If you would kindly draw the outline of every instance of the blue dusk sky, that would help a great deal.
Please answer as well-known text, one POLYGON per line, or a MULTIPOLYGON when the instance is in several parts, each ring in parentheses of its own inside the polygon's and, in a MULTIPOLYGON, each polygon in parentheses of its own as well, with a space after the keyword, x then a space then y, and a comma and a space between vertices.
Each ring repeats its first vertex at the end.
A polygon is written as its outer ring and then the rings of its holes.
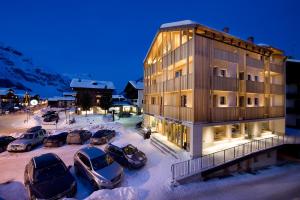
POLYGON ((230 27, 230 33, 245 39, 250 35, 255 37, 255 42, 269 44, 284 50, 286 54, 300 59, 299 45, 300 41, 300 16, 299 12, 300 1, 296 0, 253 0, 203 1, 199 0, 179 1, 175 0, 165 1, 160 0, 144 1, 133 1, 69 0, 0 0, 0 42, 18 49, 33 59, 35 64, 61 73, 77 75, 82 74, 91 74, 93 79, 106 80, 112 80, 118 90, 122 89, 127 81, 137 79, 143 75, 143 60, 154 36, 160 25, 167 22, 189 19, 220 30, 226 26, 230 27))

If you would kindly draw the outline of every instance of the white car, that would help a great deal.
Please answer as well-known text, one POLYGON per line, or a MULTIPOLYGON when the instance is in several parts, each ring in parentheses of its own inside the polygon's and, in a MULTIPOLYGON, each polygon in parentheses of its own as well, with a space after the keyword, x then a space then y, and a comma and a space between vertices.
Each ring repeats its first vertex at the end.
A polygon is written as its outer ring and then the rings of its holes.
POLYGON ((11 152, 24 151, 29 151, 34 147, 38 145, 43 143, 43 141, 47 135, 46 131, 40 126, 36 126, 29 129, 20 137, 14 141, 9 144, 7 148, 7 151, 11 152))

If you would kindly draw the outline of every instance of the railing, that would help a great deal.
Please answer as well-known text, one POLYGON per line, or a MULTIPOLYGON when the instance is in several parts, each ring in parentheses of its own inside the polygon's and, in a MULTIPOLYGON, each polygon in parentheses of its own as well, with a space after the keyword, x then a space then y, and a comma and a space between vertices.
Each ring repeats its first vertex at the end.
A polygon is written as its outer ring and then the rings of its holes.
POLYGON ((285 107, 283 106, 271 106, 270 109, 270 117, 283 117, 285 113, 285 107))
POLYGON ((153 114, 156 115, 160 115, 161 113, 161 107, 160 105, 152 104, 143 104, 143 108, 145 113, 153 114))
POLYGON ((263 68, 264 66, 264 62, 260 60, 254 58, 248 57, 246 59, 246 65, 249 66, 259 68, 263 68))
POLYGON ((246 83, 246 91, 252 93, 264 93, 264 84, 263 82, 251 81, 247 80, 246 83))
POLYGON ((172 180, 175 181, 181 180, 200 173, 213 168, 251 154, 267 149, 285 144, 300 144, 300 137, 294 136, 273 136, 275 137, 266 138, 258 140, 254 140, 250 142, 220 151, 197 158, 184 161, 178 163, 172 164, 171 168, 172 176, 172 180))
POLYGON ((245 119, 251 119, 264 118, 264 114, 266 113, 266 108, 264 107, 246 107, 246 114, 245 119))
POLYGON ((214 76, 213 79, 213 89, 218 90, 219 90, 236 91, 237 89, 237 80, 236 78, 224 77, 214 76))
POLYGON ((270 66, 270 71, 271 71, 279 73, 283 73, 284 71, 284 66, 283 68, 282 64, 277 64, 271 63, 270 66))
POLYGON ((175 119, 179 119, 179 108, 180 107, 176 106, 165 105, 164 108, 164 116, 167 117, 175 119))
POLYGON ((283 94, 284 92, 284 86, 283 85, 275 84, 270 84, 270 93, 273 94, 283 94))
POLYGON ((236 107, 216 107, 212 108, 212 121, 225 121, 234 120, 238 120, 238 108, 236 107))
POLYGON ((180 119, 186 121, 193 121, 192 108, 186 107, 180 107, 180 119))

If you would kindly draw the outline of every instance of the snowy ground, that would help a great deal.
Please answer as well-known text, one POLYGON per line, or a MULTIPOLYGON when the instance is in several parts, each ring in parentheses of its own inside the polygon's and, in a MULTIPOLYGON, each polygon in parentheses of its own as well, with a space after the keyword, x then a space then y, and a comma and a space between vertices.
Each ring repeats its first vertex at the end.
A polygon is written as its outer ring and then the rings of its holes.
MULTIPOLYGON (((135 200, 186 199, 290 199, 300 197, 300 165, 288 165, 280 167, 273 167, 267 170, 261 171, 258 175, 248 174, 237 174, 231 177, 224 179, 216 179, 204 182, 192 183, 175 187, 171 187, 171 164, 179 161, 168 154, 164 154, 150 144, 149 140, 144 140, 133 128, 135 122, 141 119, 137 116, 126 119, 117 120, 116 122, 110 122, 104 117, 98 115, 82 116, 76 116, 76 123, 71 125, 66 124, 64 111, 60 114, 61 120, 57 125, 48 125, 44 126, 49 132, 54 133, 62 130, 87 129, 93 132, 100 128, 112 128, 117 131, 117 135, 114 140, 124 140, 133 144, 146 153, 148 160, 146 166, 138 170, 125 170, 125 175, 124 180, 120 187, 112 190, 100 190, 93 193, 91 188, 88 183, 80 178, 76 178, 78 186, 77 199, 102 200, 109 200, 128 199, 135 200)), ((67 165, 73 165, 73 155, 79 149, 89 144, 83 145, 68 145, 58 148, 45 148, 41 146, 29 152, 23 153, 10 153, 6 152, 0 153, 0 183, 11 182, 11 183, 0 185, 0 197, 9 200, 21 199, 26 199, 26 195, 23 184, 23 175, 25 166, 33 156, 40 155, 44 153, 51 152, 58 154, 67 165)), ((42 123, 40 117, 41 113, 37 112, 30 122, 31 126, 42 123)), ((104 149, 103 145, 98 147, 104 149)), ((21 133, 14 133, 15 136, 21 133)), ((72 167, 71 172, 74 174, 72 167)))

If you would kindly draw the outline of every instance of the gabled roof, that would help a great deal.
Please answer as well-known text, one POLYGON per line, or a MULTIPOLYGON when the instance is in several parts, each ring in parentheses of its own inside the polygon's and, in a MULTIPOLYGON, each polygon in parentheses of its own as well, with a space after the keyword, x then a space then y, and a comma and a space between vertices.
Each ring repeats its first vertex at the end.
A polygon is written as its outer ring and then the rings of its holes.
POLYGON ((76 96, 77 92, 63 92, 63 96, 76 96))
POLYGON ((11 88, 0 88, 0 95, 7 95, 11 89, 14 93, 14 90, 11 88))
POLYGON ((54 97, 48 98, 48 101, 75 101, 75 97, 69 97, 71 96, 65 97, 60 97, 56 96, 54 97))
POLYGON ((300 63, 300 60, 294 59, 287 59, 287 62, 295 62, 300 63))
POLYGON ((168 28, 172 28, 186 26, 196 26, 198 23, 191 20, 184 20, 180 21, 174 22, 162 24, 160 27, 160 29, 168 28))
POLYGON ((112 99, 119 99, 124 98, 124 99, 126 98, 122 95, 118 94, 116 95, 112 95, 112 99))
POLYGON ((144 85, 143 81, 129 81, 129 82, 135 89, 139 90, 143 90, 144 89, 144 85))
POLYGON ((72 79, 71 84, 70 82, 70 87, 73 88, 83 88, 100 89, 115 89, 113 82, 109 81, 100 81, 96 80, 80 79, 72 79))

